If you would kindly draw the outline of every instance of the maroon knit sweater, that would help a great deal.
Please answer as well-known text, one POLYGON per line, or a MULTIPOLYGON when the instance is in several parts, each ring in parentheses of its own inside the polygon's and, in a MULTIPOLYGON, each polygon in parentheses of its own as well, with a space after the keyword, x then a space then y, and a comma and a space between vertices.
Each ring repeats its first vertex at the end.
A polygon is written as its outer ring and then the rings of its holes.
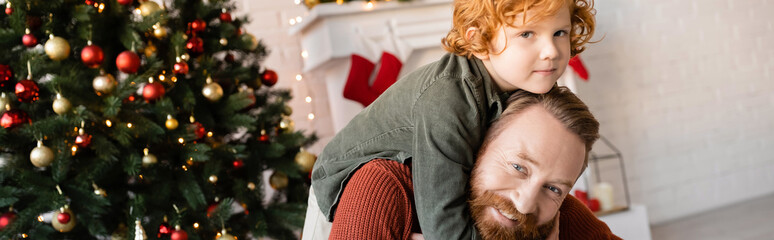
MULTIPOLYGON (((329 239, 407 239, 411 233, 420 231, 413 202, 413 186, 409 167, 394 161, 377 159, 368 163, 358 170, 348 182, 340 199, 335 215, 329 239)), ((597 219, 589 209, 574 197, 568 195, 560 208, 561 215, 559 224, 560 232, 560 239, 621 239, 613 234, 605 223, 597 219)))

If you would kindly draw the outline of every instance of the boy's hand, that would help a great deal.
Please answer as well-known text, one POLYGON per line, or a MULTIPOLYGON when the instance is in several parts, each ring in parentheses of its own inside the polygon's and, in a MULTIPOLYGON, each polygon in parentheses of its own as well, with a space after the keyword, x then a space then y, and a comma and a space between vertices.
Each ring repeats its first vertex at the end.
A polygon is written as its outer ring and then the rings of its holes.
POLYGON ((557 212, 557 214, 554 221, 555 221, 555 224, 553 229, 551 233, 547 238, 547 240, 558 240, 559 238, 559 222, 560 212, 557 212))
POLYGON ((418 233, 411 233, 410 237, 408 238, 411 240, 424 240, 424 238, 422 234, 418 233))

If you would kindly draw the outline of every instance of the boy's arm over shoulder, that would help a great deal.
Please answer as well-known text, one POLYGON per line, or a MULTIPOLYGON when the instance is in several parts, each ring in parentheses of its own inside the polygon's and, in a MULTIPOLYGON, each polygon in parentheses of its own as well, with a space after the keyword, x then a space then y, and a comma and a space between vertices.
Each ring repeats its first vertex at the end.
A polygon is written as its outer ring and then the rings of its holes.
POLYGON ((426 87, 419 96, 412 109, 414 124, 414 154, 412 162, 412 173, 417 213, 422 233, 426 239, 476 239, 478 235, 468 209, 466 192, 469 175, 473 167, 474 157, 482 138, 479 107, 474 91, 462 80, 440 79, 426 87))

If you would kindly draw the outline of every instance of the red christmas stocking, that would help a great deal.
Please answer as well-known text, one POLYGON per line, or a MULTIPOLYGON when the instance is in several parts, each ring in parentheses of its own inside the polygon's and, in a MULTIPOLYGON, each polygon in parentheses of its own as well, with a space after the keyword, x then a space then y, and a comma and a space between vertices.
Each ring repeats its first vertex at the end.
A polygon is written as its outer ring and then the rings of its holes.
POLYGON ((380 68, 372 87, 372 90, 376 92, 380 95, 388 88, 397 81, 402 65, 399 59, 393 55, 387 52, 383 52, 381 60, 380 68))
POLYGON ((345 98, 356 101, 362 104, 364 107, 367 106, 377 98, 379 94, 372 92, 369 86, 369 79, 372 72, 375 67, 375 65, 368 60, 358 55, 353 54, 351 57, 351 65, 347 81, 344 88, 343 95, 345 98))
POLYGON ((584 80, 587 81, 589 76, 587 71, 580 58, 579 55, 575 55, 577 56, 573 57, 569 60, 569 64, 578 75, 580 77, 584 80))
POLYGON ((369 105, 388 88, 397 81, 398 76, 403 65, 398 58, 389 53, 383 51, 379 70, 374 81, 373 86, 369 86, 369 79, 375 67, 375 65, 368 60, 358 55, 353 54, 351 57, 351 66, 347 81, 344 88, 343 95, 344 97, 361 103, 364 107, 369 105))

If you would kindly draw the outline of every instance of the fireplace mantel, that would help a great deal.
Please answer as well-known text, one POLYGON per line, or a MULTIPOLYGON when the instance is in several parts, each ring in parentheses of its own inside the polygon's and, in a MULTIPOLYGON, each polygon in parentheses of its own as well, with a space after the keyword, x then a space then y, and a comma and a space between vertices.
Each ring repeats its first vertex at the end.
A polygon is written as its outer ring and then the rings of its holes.
POLYGON ((403 70, 411 70, 438 58, 434 56, 423 59, 423 54, 415 54, 420 51, 431 50, 441 53, 441 40, 451 27, 452 17, 452 0, 415 0, 408 2, 394 1, 375 1, 372 8, 368 8, 365 1, 354 1, 340 5, 333 3, 320 4, 314 7, 304 19, 290 29, 290 34, 299 36, 303 53, 303 78, 312 81, 323 81, 327 91, 327 100, 334 132, 339 132, 363 107, 359 103, 343 98, 342 93, 350 65, 350 55, 357 54, 377 63, 382 52, 387 51, 398 57, 404 63, 403 70))

